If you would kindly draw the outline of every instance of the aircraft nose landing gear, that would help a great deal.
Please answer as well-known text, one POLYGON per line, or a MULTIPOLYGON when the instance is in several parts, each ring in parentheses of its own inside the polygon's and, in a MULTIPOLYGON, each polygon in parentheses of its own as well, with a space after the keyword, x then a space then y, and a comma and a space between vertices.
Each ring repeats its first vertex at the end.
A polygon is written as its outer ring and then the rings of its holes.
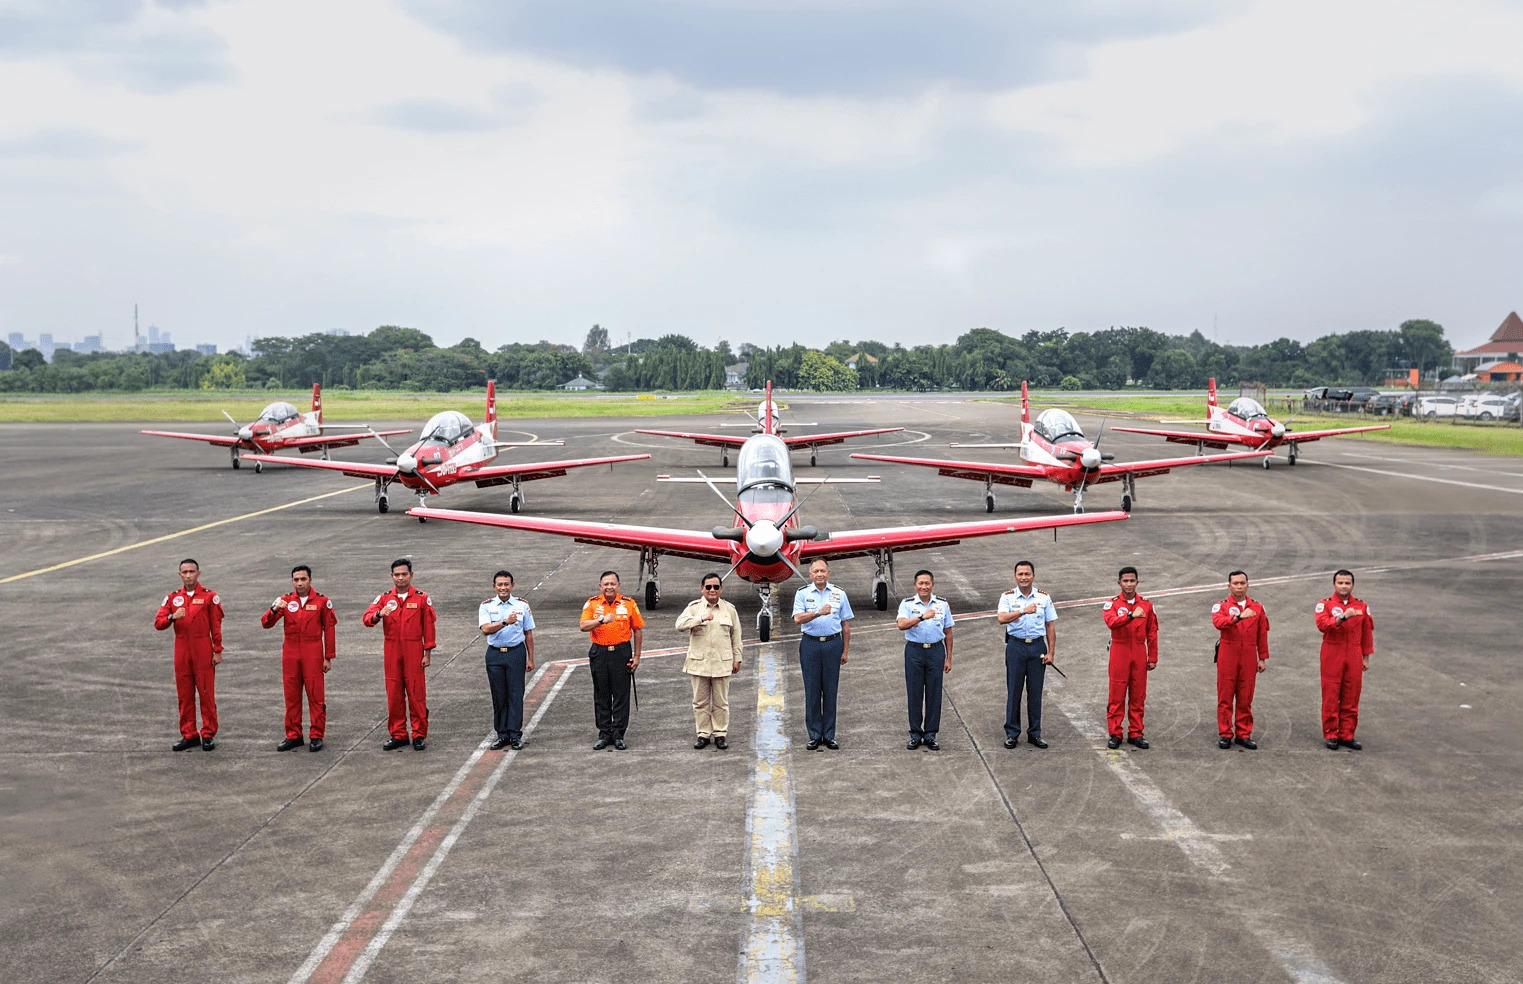
POLYGON ((876 568, 874 579, 874 603, 877 610, 882 611, 887 610, 890 587, 893 581, 893 554, 891 550, 880 550, 873 555, 876 568))
POLYGON ((387 493, 389 483, 377 477, 375 485, 375 499, 379 514, 386 514, 389 510, 389 499, 387 493))
POLYGON ((241 468, 241 450, 236 446, 231 447, 231 467, 236 470, 241 468))
POLYGON ((658 555, 653 549, 645 548, 640 551, 640 559, 637 580, 644 579, 645 603, 647 610, 653 610, 658 609, 661 601, 661 593, 658 572, 658 555), (649 571, 648 579, 646 575, 647 567, 649 571))
POLYGON ((771 601, 772 585, 764 584, 758 587, 758 592, 762 607, 757 616, 757 630, 759 642, 766 643, 770 641, 772 618, 771 601))
MULTIPOLYGON (((418 495, 418 503, 419 507, 425 507, 427 504, 427 493, 419 492, 418 495)), ((426 517, 421 516, 417 517, 420 524, 427 522, 426 517)))

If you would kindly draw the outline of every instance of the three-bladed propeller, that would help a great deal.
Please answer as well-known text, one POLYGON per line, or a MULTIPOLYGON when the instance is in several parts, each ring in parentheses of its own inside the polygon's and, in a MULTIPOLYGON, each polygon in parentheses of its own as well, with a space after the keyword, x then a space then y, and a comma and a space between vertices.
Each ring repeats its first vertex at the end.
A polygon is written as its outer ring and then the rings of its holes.
MULTIPOLYGON (((427 476, 418 470, 419 460, 413 455, 409 453, 399 453, 378 433, 372 427, 369 431, 370 435, 380 442, 394 457, 393 462, 400 472, 418 478, 437 494, 441 492, 427 476)), ((428 459, 428 463, 435 464, 441 463, 436 459, 428 459)))
POLYGON ((244 441, 252 441, 253 434, 251 425, 241 425, 225 409, 220 411, 235 427, 235 436, 244 441))
POLYGON ((787 542, 817 538, 818 530, 811 526, 788 528, 786 524, 819 487, 812 489, 778 520, 751 520, 721 491, 705 473, 699 470, 698 474, 709 488, 730 508, 743 525, 735 527, 715 526, 711 532, 715 538, 744 543, 747 550, 721 579, 726 580, 742 564, 751 559, 761 563, 782 562, 802 579, 807 579, 798 566, 781 551, 787 542))

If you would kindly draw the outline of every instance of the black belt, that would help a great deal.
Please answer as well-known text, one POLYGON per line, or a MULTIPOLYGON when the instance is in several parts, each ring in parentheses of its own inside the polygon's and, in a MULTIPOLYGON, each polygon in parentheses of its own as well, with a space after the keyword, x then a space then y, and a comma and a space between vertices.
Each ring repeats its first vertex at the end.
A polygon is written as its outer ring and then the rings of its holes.
POLYGON ((805 638, 816 641, 822 642, 832 640, 838 637, 843 633, 837 633, 825 636, 818 636, 807 633, 801 633, 805 638))
POLYGON ((619 648, 631 644, 627 641, 612 645, 607 645, 597 644, 597 648, 601 649, 607 652, 616 652, 619 648))
POLYGON ((911 645, 915 645, 923 649, 930 649, 943 644, 945 640, 938 640, 937 642, 931 643, 910 643, 911 645))
POLYGON ((502 647, 504 646, 489 646, 488 649, 502 652, 509 652, 524 647, 526 644, 521 642, 512 646, 502 647))
POLYGON ((1027 644, 1033 644, 1038 641, 1044 641, 1046 637, 1037 637, 1027 638, 1015 636, 1009 636, 1010 639, 1027 644))

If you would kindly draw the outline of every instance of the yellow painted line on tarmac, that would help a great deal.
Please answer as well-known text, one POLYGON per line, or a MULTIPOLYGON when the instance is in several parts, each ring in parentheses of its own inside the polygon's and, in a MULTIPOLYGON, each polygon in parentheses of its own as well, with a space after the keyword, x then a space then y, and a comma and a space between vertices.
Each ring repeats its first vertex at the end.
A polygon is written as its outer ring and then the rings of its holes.
POLYGON ((373 488, 373 483, 367 483, 309 497, 280 505, 209 523, 181 531, 126 545, 113 549, 27 572, 0 578, 0 585, 43 574, 49 573, 139 548, 164 542, 229 524, 265 515, 297 506, 358 490, 373 488))

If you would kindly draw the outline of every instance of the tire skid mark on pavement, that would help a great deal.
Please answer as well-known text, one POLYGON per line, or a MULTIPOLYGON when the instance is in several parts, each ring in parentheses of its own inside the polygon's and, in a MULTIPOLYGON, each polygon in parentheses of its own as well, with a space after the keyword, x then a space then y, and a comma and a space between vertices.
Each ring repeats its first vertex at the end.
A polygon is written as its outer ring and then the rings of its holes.
MULTIPOLYGON (((288 980, 293 984, 309 982, 356 982, 361 980, 468 826, 518 753, 512 748, 495 760, 486 758, 488 739, 484 739, 400 842, 373 877, 288 980)), ((533 714, 524 726, 524 736, 531 734, 575 667, 570 663, 547 663, 533 676, 525 698, 525 711, 533 714)))
POLYGON ((1 578, 0 585, 55 571, 122 553, 131 550, 175 539, 192 534, 253 518, 331 497, 374 487, 368 483, 312 496, 233 517, 214 521, 184 530, 129 544, 109 550, 42 568, 1 578))
POLYGON ((757 674, 758 688, 750 795, 747 810, 747 896, 744 901, 751 920, 739 954, 738 981, 742 984, 801 984, 805 979, 805 955, 797 870, 796 808, 791 773, 791 745, 786 722, 786 690, 780 657, 774 644, 767 644, 759 653, 757 674))
MULTIPOLYGON (((1093 746, 1107 766, 1162 832, 1163 838, 1176 845, 1191 863, 1205 870, 1217 881, 1234 884, 1239 880, 1230 876, 1231 865, 1218 843, 1221 838, 1203 831, 1193 820, 1172 804, 1159 786, 1153 782, 1127 752, 1104 748, 1105 730, 1089 713, 1086 707, 1064 689, 1057 704, 1076 732, 1093 746)), ((1248 915, 1244 924, 1297 984, 1344 984, 1316 955, 1310 946, 1285 934, 1272 924, 1265 913, 1256 910, 1248 915)))

